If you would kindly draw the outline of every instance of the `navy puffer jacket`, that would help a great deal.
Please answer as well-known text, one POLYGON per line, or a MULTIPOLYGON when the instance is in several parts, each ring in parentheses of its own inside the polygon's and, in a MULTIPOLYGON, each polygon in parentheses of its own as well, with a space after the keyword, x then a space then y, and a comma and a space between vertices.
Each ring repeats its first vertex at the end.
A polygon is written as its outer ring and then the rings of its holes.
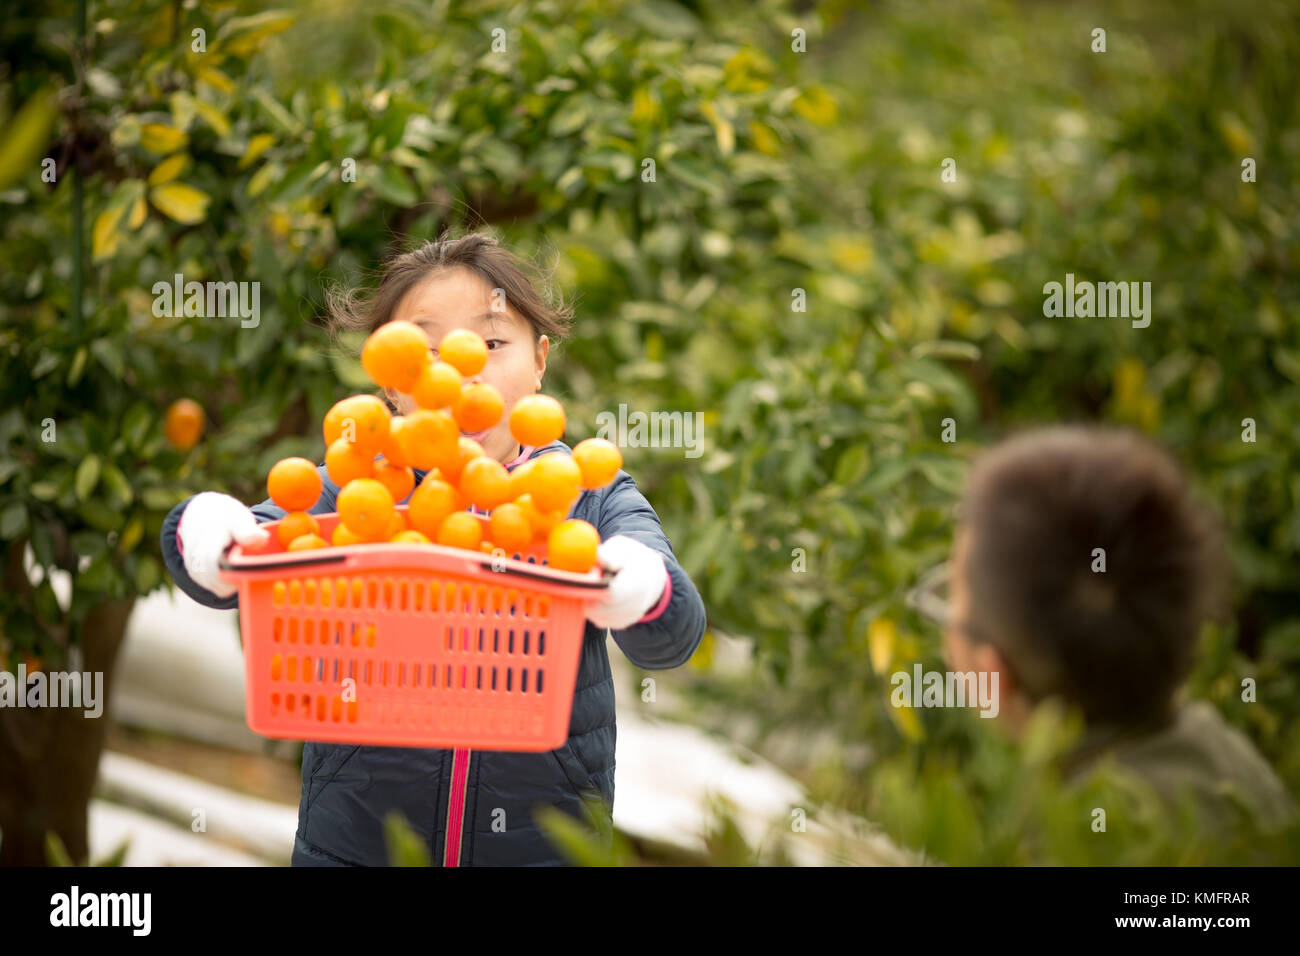
MULTIPOLYGON (((594 491, 584 491, 569 515, 595 525, 603 541, 619 533, 638 540, 662 555, 669 574, 669 600, 657 617, 615 632, 586 625, 567 742, 557 750, 535 753, 407 748, 307 742, 304 748, 301 797, 292 865, 387 865, 382 821, 390 811, 400 811, 429 849, 436 865, 562 865, 565 861, 537 825, 533 813, 537 807, 550 805, 592 825, 595 821, 583 798, 603 800, 608 811, 613 808, 615 757, 615 700, 606 639, 609 634, 631 662, 642 669, 669 669, 688 661, 706 629, 705 608, 695 587, 676 559, 655 512, 627 472, 620 471, 612 484, 594 491)), ((234 609, 238 598, 220 599, 187 576, 175 536, 187 499, 174 508, 164 522, 160 540, 167 566, 179 588, 208 607, 234 609)), ((312 512, 334 513, 337 488, 321 465, 323 492, 312 512)), ((260 523, 280 519, 285 512, 268 499, 252 508, 260 523)), ((567 445, 558 441, 539 449, 525 450, 512 466, 547 453, 571 453, 567 445)), ((416 470, 417 485, 426 473, 416 470)))

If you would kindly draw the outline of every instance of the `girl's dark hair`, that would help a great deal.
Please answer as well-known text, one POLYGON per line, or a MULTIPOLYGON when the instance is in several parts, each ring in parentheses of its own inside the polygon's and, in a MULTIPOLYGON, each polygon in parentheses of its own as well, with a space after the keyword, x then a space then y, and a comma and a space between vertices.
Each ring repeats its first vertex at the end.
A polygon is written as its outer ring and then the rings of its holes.
POLYGON ((436 274, 459 267, 475 272, 493 289, 502 289, 508 305, 520 314, 531 326, 535 342, 543 334, 556 341, 567 339, 573 318, 573 306, 562 301, 553 283, 553 270, 544 270, 500 245, 496 235, 477 231, 456 238, 446 230, 439 238, 393 258, 386 264, 376 288, 369 293, 336 285, 325 292, 329 332, 335 340, 342 332, 355 331, 369 333, 392 320, 394 311, 405 295, 420 282, 436 274))
POLYGON ((965 566, 972 629, 987 635, 1031 685, 1024 688, 1033 699, 1057 693, 1083 710, 1086 720, 1132 726, 1164 718, 1192 666, 1201 622, 1224 612, 1230 566, 1218 517, 1194 496, 1181 469, 1161 447, 1133 431, 1098 427, 1062 426, 1034 430, 1004 442, 985 454, 975 467, 964 499, 962 520, 969 534, 965 566), (1104 572, 1097 557, 1104 552, 1104 572))

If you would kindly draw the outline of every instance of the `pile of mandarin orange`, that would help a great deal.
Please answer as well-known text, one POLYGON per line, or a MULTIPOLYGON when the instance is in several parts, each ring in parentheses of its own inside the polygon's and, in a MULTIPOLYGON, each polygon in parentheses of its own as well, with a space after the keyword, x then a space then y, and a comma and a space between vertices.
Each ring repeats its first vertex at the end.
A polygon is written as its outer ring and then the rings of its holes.
MULTIPOLYGON (((616 445, 596 437, 578 443, 569 455, 551 452, 509 471, 462 432, 476 433, 497 425, 505 411, 502 395, 488 383, 463 381, 484 369, 489 351, 482 337, 464 328, 447 333, 433 358, 425 332, 411 322, 391 321, 369 335, 361 355, 362 366, 377 385, 410 395, 418 408, 405 416, 393 416, 378 396, 362 394, 343 399, 329 410, 323 422, 327 474, 340 489, 337 498, 338 523, 328 543, 310 510, 318 501, 323 485, 316 465, 302 457, 279 460, 268 475, 269 496, 286 514, 277 527, 279 543, 289 551, 373 543, 435 544, 485 553, 519 554, 534 543, 545 543, 547 564, 558 569, 587 573, 595 564, 599 536, 592 524, 565 517, 583 489, 597 489, 613 481, 623 461, 616 445), (465 510, 471 505, 490 514, 485 521, 465 510), (413 469, 427 471, 417 489, 413 469), (396 505, 411 495, 405 514, 396 505)), ((523 446, 542 447, 564 435, 565 413, 556 399, 535 393, 518 401, 508 417, 511 434, 523 446)))

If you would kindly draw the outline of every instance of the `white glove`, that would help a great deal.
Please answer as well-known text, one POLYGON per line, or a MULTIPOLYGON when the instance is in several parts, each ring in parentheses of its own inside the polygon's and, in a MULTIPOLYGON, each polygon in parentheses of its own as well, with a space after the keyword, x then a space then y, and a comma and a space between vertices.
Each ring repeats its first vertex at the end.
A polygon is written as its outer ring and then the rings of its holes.
POLYGON ((217 560, 232 543, 243 545, 262 545, 268 540, 270 532, 259 525, 254 513, 234 497, 218 492, 202 492, 189 501, 182 513, 177 533, 186 571, 197 584, 221 598, 227 598, 237 593, 238 587, 221 578, 217 560))
POLYGON ((644 544, 624 535, 615 535, 598 546, 597 553, 598 563, 615 574, 604 596, 600 601, 588 604, 585 611, 586 618, 597 626, 617 630, 628 627, 635 623, 662 599, 668 580, 667 568, 661 555, 644 544))

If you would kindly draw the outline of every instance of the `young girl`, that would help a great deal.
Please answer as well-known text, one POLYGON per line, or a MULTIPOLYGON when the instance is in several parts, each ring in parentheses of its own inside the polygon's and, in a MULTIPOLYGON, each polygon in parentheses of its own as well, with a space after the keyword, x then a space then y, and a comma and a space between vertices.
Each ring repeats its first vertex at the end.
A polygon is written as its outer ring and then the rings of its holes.
MULTIPOLYGON (((605 640, 609 632, 628 659, 642 669, 670 669, 686 662, 699 644, 705 627, 705 610, 695 587, 676 560, 656 514, 629 475, 621 470, 612 485, 581 493, 569 516, 589 521, 600 533, 599 562, 615 574, 606 596, 589 607, 567 741, 557 750, 538 753, 430 749, 306 743, 293 865, 386 865, 383 819, 393 811, 401 812, 441 865, 561 865, 565 860, 536 824, 534 810, 548 804, 594 824, 596 819, 585 799, 603 799, 608 812, 613 808, 616 728, 614 690, 605 640)), ((368 332, 392 320, 405 319, 426 329, 431 349, 453 328, 478 331, 490 347, 486 368, 472 380, 491 383, 504 397, 505 413, 496 427, 469 436, 510 469, 545 454, 570 454, 570 448, 559 440, 540 448, 518 446, 507 424, 514 403, 542 388, 551 338, 565 336, 569 312, 550 308, 534 288, 519 259, 486 234, 471 234, 429 243, 390 262, 374 295, 361 301, 350 294, 331 298, 336 325, 368 332)), ((177 505, 164 522, 161 538, 167 566, 178 586, 202 605, 236 608, 235 589, 219 577, 216 560, 233 543, 258 544, 270 534, 259 524, 281 518, 285 512, 268 500, 250 509, 228 495, 205 491, 177 505)), ((313 513, 334 513, 338 489, 321 464, 323 491, 313 513)), ((403 414, 415 408, 408 395, 384 390, 391 409, 403 414)))

